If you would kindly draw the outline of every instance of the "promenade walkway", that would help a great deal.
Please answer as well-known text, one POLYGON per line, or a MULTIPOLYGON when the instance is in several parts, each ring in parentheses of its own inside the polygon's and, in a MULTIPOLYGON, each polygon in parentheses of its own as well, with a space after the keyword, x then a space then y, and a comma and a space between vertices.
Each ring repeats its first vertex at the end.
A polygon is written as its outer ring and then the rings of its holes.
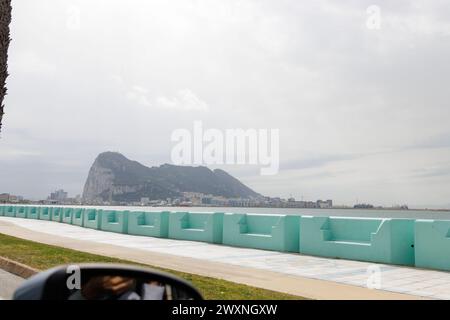
POLYGON ((450 273, 430 270, 423 270, 414 268, 317 257, 252 249, 239 248, 196 242, 135 236, 105 232, 54 222, 4 217, 0 217, 0 233, 40 242, 92 253, 104 255, 176 270, 208 276, 268 289, 316 299, 450 299, 450 273), (379 289, 367 289, 367 283, 379 289))
POLYGON ((0 269, 0 300, 2 300, 11 299, 15 290, 24 280, 24 279, 21 278, 15 275, 0 269))

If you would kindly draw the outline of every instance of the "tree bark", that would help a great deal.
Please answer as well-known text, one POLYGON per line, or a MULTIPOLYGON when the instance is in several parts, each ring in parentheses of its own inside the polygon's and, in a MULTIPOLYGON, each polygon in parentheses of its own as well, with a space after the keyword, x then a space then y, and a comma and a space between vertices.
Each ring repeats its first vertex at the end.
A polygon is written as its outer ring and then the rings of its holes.
POLYGON ((11 11, 12 11, 11 4, 11 0, 0 0, 0 130, 1 132, 3 113, 4 115, 4 98, 7 92, 6 84, 6 80, 8 76, 8 51, 10 40, 10 33, 11 11))

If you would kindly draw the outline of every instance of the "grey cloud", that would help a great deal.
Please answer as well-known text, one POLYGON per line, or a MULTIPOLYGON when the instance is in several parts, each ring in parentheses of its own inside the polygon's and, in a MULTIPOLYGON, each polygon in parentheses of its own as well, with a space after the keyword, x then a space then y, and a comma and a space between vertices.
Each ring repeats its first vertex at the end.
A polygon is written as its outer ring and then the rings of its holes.
POLYGON ((450 163, 446 163, 448 164, 441 164, 438 166, 427 167, 418 169, 413 171, 411 175, 411 177, 415 179, 430 178, 438 178, 446 180, 449 179, 450 175, 450 163))
MULTIPOLYGON (((341 166, 359 164, 360 175, 375 186, 364 193, 337 174, 335 184, 342 183, 346 194, 336 191, 336 200, 349 201, 349 194, 358 193, 368 201, 381 202, 386 198, 386 183, 375 172, 398 164, 402 152, 419 151, 407 162, 416 169, 435 166, 450 156, 445 153, 429 156, 431 148, 447 148, 449 144, 450 92, 447 88, 450 78, 450 19, 449 1, 376 1, 382 12, 381 30, 366 29, 366 9, 373 1, 348 1, 344 3, 324 0, 309 2, 289 0, 275 1, 230 1, 229 6, 218 0, 185 1, 118 1, 20 0, 14 4, 6 116, 0 143, 0 160, 2 164, 0 192, 13 190, 36 196, 58 183, 75 191, 92 160, 103 150, 117 150, 136 160, 157 165, 170 160, 170 133, 177 128, 192 128, 193 120, 202 120, 206 127, 221 129, 234 128, 280 128, 281 172, 289 171, 283 181, 263 180, 250 170, 224 167, 250 181, 256 191, 260 185, 270 195, 289 195, 294 188, 305 188, 301 181, 291 181, 289 176, 309 169, 341 172, 341 166), (191 104, 183 104, 177 92, 186 88, 196 97, 189 100, 208 106, 208 112, 195 111, 191 104), (80 29, 67 28, 69 8, 75 5, 80 11, 80 29), (157 107, 158 97, 166 97, 166 102, 176 102, 189 111, 157 107), (384 153, 390 160, 371 163, 371 155, 384 153), (15 166, 25 172, 20 179, 15 178, 15 166), (112 75, 119 76, 124 86, 118 86, 112 75), (41 173, 33 174, 31 168, 41 173), (53 164, 59 171, 52 171, 53 164)), ((450 194, 412 191, 403 193, 399 203, 423 198, 424 203, 437 202, 447 203, 450 194)), ((307 184, 311 194, 332 193, 319 171, 314 184, 307 184)), ((439 189, 447 191, 450 180, 442 178, 439 189)))
POLYGON ((337 154, 332 155, 326 155, 318 157, 296 159, 284 162, 281 162, 280 166, 280 170, 298 170, 315 168, 319 168, 331 163, 356 159, 360 158, 364 155, 353 155, 337 154))
POLYGON ((410 146, 408 147, 410 148, 425 149, 431 148, 429 149, 438 148, 450 148, 450 133, 446 133, 444 134, 436 135, 422 140, 415 143, 410 146))

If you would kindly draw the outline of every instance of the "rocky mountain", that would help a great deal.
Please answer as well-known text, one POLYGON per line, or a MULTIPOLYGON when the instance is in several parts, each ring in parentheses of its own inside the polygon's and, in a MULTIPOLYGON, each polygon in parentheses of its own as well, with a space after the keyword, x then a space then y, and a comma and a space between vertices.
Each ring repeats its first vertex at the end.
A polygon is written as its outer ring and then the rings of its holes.
POLYGON ((153 200, 179 197, 184 192, 195 192, 230 198, 252 198, 261 196, 224 171, 217 169, 213 171, 203 166, 196 167, 165 164, 158 167, 147 167, 136 161, 129 160, 120 153, 112 152, 105 152, 98 155, 90 169, 88 177, 83 190, 83 199, 88 202, 99 201, 110 201, 125 202, 140 201, 143 196, 153 200))

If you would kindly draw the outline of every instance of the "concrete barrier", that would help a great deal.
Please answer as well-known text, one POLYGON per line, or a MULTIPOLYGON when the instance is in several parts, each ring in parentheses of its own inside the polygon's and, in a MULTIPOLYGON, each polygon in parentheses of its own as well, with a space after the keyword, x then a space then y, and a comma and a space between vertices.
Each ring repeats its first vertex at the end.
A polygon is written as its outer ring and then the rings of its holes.
POLYGON ((272 215, 250 214, 225 214, 223 222, 223 244, 242 247, 253 248, 286 252, 299 252, 299 237, 300 217, 292 215, 272 215))
POLYGON ((16 206, 14 207, 15 211, 15 217, 20 218, 27 218, 27 214, 26 207, 22 206, 16 206))
POLYGON ((84 213, 83 224, 84 227, 93 229, 97 229, 97 230, 101 228, 102 214, 102 210, 100 209, 85 209, 84 213))
POLYGON ((128 231, 128 216, 129 212, 127 211, 104 210, 102 211, 101 218, 101 223, 100 230, 106 231, 126 234, 128 231))
POLYGON ((4 209, 4 216, 7 217, 15 217, 15 207, 13 206, 6 206, 4 209))
POLYGON ((74 209, 73 210, 71 224, 74 225, 76 225, 82 227, 84 226, 84 211, 88 209, 76 208, 74 209))
POLYGON ((39 219, 41 220, 45 220, 50 221, 51 219, 51 208, 47 207, 40 207, 39 210, 39 219))
POLYGON ((72 208, 63 208, 62 211, 61 216, 62 214, 61 222, 68 224, 72 224, 72 218, 74 209, 72 208))
POLYGON ((195 241, 200 241, 219 244, 222 243, 223 221, 223 213, 200 213, 178 212, 171 212, 169 216, 169 238, 174 239, 190 240, 195 241))
POLYGON ((128 233, 132 235, 150 236, 151 237, 168 238, 169 222, 169 212, 129 212, 128 221, 128 233))
POLYGON ((30 206, 31 207, 27 207, 27 218, 30 219, 39 219, 39 209, 38 207, 34 207, 30 206))
POLYGON ((450 271, 450 221, 428 220, 416 220, 415 229, 415 264, 417 267, 443 270, 450 271))
POLYGON ((57 207, 52 207, 51 210, 51 220, 57 222, 61 222, 62 220, 62 212, 63 208, 57 207))
POLYGON ((390 219, 351 218, 333 217, 322 217, 302 216, 300 224, 300 253, 319 256, 384 263, 407 265, 414 265, 414 220, 390 219))
POLYGON ((419 267, 450 271, 450 221, 427 220, 387 219, 332 217, 323 217, 280 215, 239 214, 175 212, 136 212, 75 208, 19 206, 4 205, 0 207, 0 216, 59 221, 78 226, 107 231, 136 235, 198 241, 244 247, 287 252, 297 252, 310 255, 392 264, 413 265, 419 267))

